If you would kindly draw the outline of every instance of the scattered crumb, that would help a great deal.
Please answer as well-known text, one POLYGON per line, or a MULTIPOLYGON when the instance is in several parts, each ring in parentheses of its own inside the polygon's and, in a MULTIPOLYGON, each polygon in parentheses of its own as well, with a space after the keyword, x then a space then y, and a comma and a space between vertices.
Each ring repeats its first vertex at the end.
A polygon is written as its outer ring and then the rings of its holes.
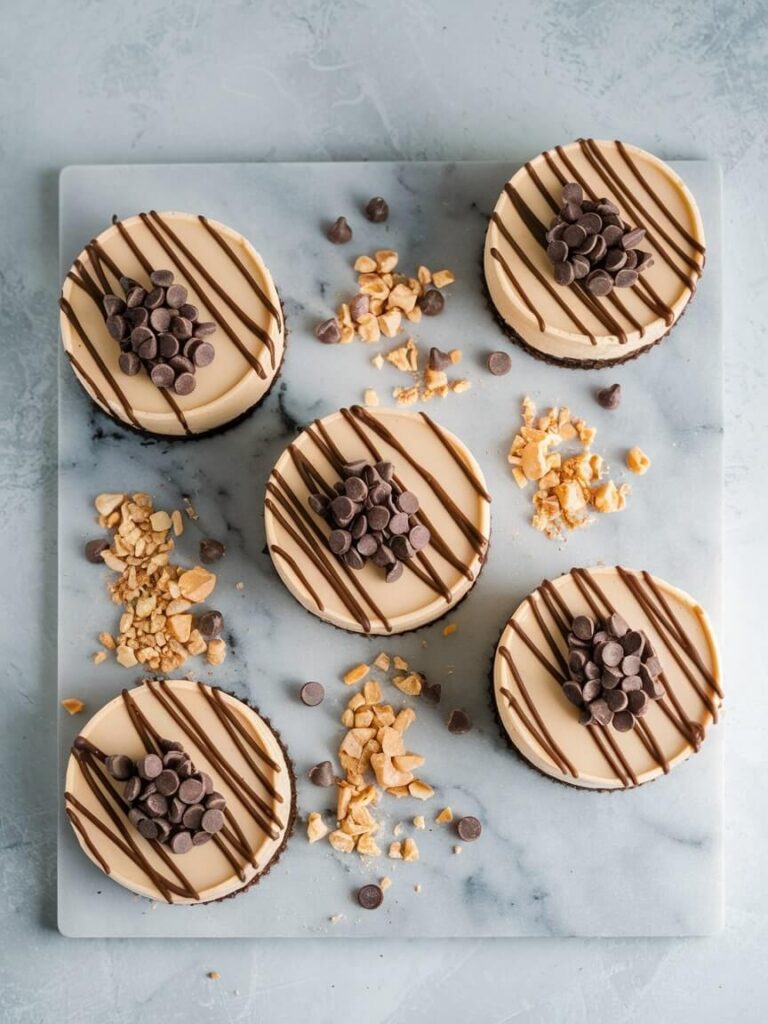
POLYGON ((245 589, 245 583, 242 581, 238 581, 235 585, 235 590, 236 588, 239 592, 243 592, 245 589))
POLYGON ((384 876, 379 880, 379 885, 382 891, 386 891, 390 888, 392 884, 392 880, 388 876, 384 876))
POLYGON ((454 623, 450 623, 445 625, 442 632, 444 637, 450 636, 457 632, 458 628, 458 624, 454 623))
POLYGON ((102 650, 93 653, 91 657, 94 664, 99 665, 105 662, 108 656, 106 650, 102 650))
POLYGON ((343 920, 345 915, 342 913, 338 913, 329 917, 329 922, 335 925, 339 923, 343 920))
POLYGON ((86 705, 78 699, 74 698, 63 699, 61 703, 63 708, 71 715, 75 715, 80 713, 84 710, 86 705))
POLYGON ((422 889, 422 885, 418 883, 414 885, 414 890, 417 894, 421 893, 422 889))
POLYGON ((213 981, 218 981, 222 978, 220 972, 214 970, 207 973, 208 978, 213 981))
POLYGON ((459 845, 455 845, 453 848, 453 854, 456 855, 460 855, 462 852, 462 847, 459 845))
POLYGON ((381 353, 379 353, 370 360, 376 369, 381 369, 384 364, 384 359, 381 353))
POLYGON ((364 392, 364 403, 366 407, 378 407, 380 403, 377 392, 372 388, 367 388, 364 392))

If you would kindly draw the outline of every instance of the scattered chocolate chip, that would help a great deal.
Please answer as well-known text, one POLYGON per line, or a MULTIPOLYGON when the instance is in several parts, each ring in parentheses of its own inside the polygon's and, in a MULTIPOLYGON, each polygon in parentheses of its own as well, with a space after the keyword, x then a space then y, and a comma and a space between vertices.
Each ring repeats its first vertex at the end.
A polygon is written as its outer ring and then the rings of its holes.
POLYGON ((349 305, 350 317, 356 322, 370 311, 370 296, 363 294, 358 294, 350 301, 349 305))
POLYGON ((480 836, 482 832, 482 826, 480 821, 474 816, 464 816, 457 822, 456 829, 459 836, 464 842, 472 842, 477 840, 480 836))
POLYGON ((429 369, 439 371, 449 368, 452 364, 452 362, 450 354, 442 351, 435 347, 431 347, 429 353, 429 369))
POLYGON ((442 693, 442 687, 440 683, 430 683, 426 680, 422 684, 421 698, 427 703, 431 705, 436 705, 440 702, 442 693))
POLYGON ((464 734, 470 731, 472 727, 471 719, 463 709, 453 709, 450 713, 447 723, 447 727, 450 732, 455 735, 464 734))
POLYGON ((497 376, 503 376, 510 372, 512 364, 511 357, 507 352, 497 351, 490 354, 487 361, 488 368, 492 375, 497 376))
POLYGON ((314 785, 324 787, 329 787, 334 784, 335 778, 332 765, 330 761, 325 761, 316 765, 309 770, 308 775, 309 779, 314 785))
POLYGON ((315 332, 316 336, 321 343, 326 344, 338 344, 341 339, 341 332, 339 324, 336 318, 331 318, 317 325, 315 332))
POLYGON ((365 215, 372 223, 382 223, 387 221, 389 214, 389 209, 387 201, 381 197, 372 197, 365 206, 365 215))
POLYGON ((426 290, 417 303, 425 316, 434 316, 440 314, 444 308, 445 302, 444 297, 440 291, 435 288, 431 288, 426 290))
POLYGON ((199 548, 200 560, 205 564, 212 564, 220 560, 225 555, 225 545, 221 542, 212 538, 205 538, 200 541, 199 548))
POLYGON ((307 706, 311 707, 318 706, 324 700, 325 692, 324 686, 320 682, 314 681, 309 681, 302 686, 299 694, 302 702, 307 706))
POLYGON ((101 552, 109 550, 110 546, 109 541, 102 539, 94 539, 87 542, 84 547, 85 557, 90 563, 104 565, 104 561, 101 557, 101 552))
POLYGON ((370 883, 361 887, 358 891, 357 897, 359 905, 364 909, 369 910, 375 910, 383 903, 383 889, 377 884, 370 883))
POLYGON ((345 217, 341 216, 336 219, 327 232, 327 238, 334 244, 347 244, 352 238, 352 230, 345 217))
POLYGON ((602 389, 597 392, 597 401, 602 407, 608 410, 615 410, 619 406, 621 399, 621 385, 617 383, 602 389))

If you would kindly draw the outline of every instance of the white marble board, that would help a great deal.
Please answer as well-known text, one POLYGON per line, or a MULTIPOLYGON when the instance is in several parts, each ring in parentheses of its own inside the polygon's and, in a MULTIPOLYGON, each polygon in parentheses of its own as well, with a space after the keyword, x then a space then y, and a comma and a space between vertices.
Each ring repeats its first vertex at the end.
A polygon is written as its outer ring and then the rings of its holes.
MULTIPOLYGON (((386 648, 444 685, 440 708, 419 707, 411 745, 427 756, 424 774, 438 790, 431 802, 385 800, 382 806, 385 846, 394 824, 423 812, 429 822, 443 805, 483 819, 483 839, 453 855, 454 835, 439 825, 417 833, 421 862, 362 861, 307 842, 302 820, 283 858, 261 885, 235 900, 198 908, 169 907, 137 898, 105 878, 81 852, 62 812, 59 825, 58 924, 66 936, 233 937, 372 936, 376 937, 693 935, 718 931, 722 916, 722 724, 712 731, 701 753, 663 779, 634 791, 595 795, 552 782, 523 765, 502 743, 489 706, 487 673, 494 640, 514 607, 543 577, 599 561, 644 567, 694 593, 720 626, 722 374, 720 175, 715 163, 690 161, 674 164, 701 204, 708 244, 707 269, 689 312, 659 348, 622 368, 586 373, 544 365, 512 347, 513 371, 495 379, 484 369, 487 352, 508 346, 486 308, 478 275, 485 218, 514 167, 499 163, 236 164, 70 167, 60 177, 61 275, 84 243, 111 220, 150 208, 200 211, 242 230, 267 259, 285 303, 291 334, 282 378, 265 406, 233 431, 198 442, 163 443, 128 434, 93 408, 66 365, 61 365, 59 444, 59 698, 78 696, 92 713, 137 677, 112 662, 96 667, 90 661, 99 630, 115 628, 116 610, 105 593, 106 573, 82 559, 82 543, 93 534, 92 499, 98 491, 148 490, 159 507, 175 508, 187 493, 200 513, 199 529, 227 543, 214 602, 225 614, 235 650, 215 674, 201 662, 199 675, 251 698, 279 728, 296 763, 300 814, 331 806, 332 795, 307 783, 305 771, 334 752, 342 730, 338 718, 350 691, 338 679, 344 669, 386 648), (262 502, 267 473, 298 426, 361 398, 363 387, 375 385, 383 398, 400 379, 396 369, 375 370, 369 358, 389 345, 324 347, 315 341, 311 329, 354 289, 350 261, 358 253, 397 248, 404 266, 451 267, 457 276, 443 314, 413 331, 421 346, 461 347, 472 390, 429 405, 431 415, 461 436, 482 464, 494 498, 492 552, 481 579, 454 617, 460 630, 444 639, 441 625, 383 642, 340 633, 307 615, 282 587, 265 553, 262 502), (525 392, 543 405, 566 403, 600 429, 596 446, 609 460, 616 478, 623 479, 622 452, 639 443, 654 459, 650 474, 634 483, 629 508, 556 545, 529 528, 529 503, 512 482, 505 457, 525 392), (394 880, 381 910, 364 913, 352 898, 358 885, 386 874, 394 880), (329 245, 321 229, 331 217, 348 215, 356 236, 346 248, 329 245), (310 677, 324 680, 329 696, 320 708, 307 709, 296 700, 297 686, 310 677), (374 193, 387 196, 393 211, 388 225, 371 225, 357 211, 374 193), (625 396, 618 412, 606 413, 593 401, 594 388, 619 380, 625 396), (451 736, 443 724, 449 709, 464 706, 475 723, 469 735, 451 736)), ((81 718, 60 717, 60 773, 81 718)), ((180 556, 191 563, 201 534, 191 523, 179 545, 180 556)))

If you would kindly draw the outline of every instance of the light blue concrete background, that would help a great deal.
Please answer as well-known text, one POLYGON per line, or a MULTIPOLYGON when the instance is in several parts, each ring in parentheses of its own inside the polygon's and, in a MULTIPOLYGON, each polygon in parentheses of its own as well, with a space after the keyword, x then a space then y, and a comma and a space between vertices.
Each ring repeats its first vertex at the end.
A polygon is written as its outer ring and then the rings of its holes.
POLYGON ((768 7, 759 0, 654 0, 645 3, 514 0, 204 2, 177 0, 0 0, 0 574, 3 602, 0 626, 0 1018, 3 1022, 178 1021, 319 1022, 452 1021, 571 1024, 667 1021, 763 1021, 768 1003, 766 845, 764 770, 766 693, 764 659, 751 660, 754 637, 765 631, 765 602, 754 573, 765 561, 768 263, 766 212, 768 7), (72 162, 235 159, 478 158, 518 159, 579 134, 627 138, 664 156, 720 159, 725 172, 727 357, 726 587, 728 919, 721 937, 696 941, 517 941, 357 944, 342 942, 67 942, 54 929, 55 805, 55 360, 57 268, 56 180, 59 167, 72 162), (216 984, 205 977, 214 968, 223 976, 216 984))

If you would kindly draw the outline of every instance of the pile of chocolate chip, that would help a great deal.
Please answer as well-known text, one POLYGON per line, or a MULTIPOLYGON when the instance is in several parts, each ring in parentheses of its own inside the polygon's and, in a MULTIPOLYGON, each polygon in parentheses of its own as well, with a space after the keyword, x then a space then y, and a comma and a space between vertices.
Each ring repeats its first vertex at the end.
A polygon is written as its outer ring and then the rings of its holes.
POLYGON ((216 323, 198 321, 198 308, 187 302, 187 289, 174 281, 174 274, 168 270, 155 270, 149 275, 153 287, 149 292, 131 278, 121 277, 120 282, 125 294, 125 300, 113 294, 106 294, 103 299, 107 330, 120 346, 119 367, 128 376, 138 374, 143 365, 156 387, 172 390, 178 395, 188 395, 194 390, 196 369, 209 365, 215 358, 215 347, 205 339, 216 331, 216 323))
POLYGON ((352 569, 361 570, 369 559, 385 571, 386 582, 396 582, 403 573, 403 563, 429 544, 431 532, 416 519, 420 501, 413 492, 400 490, 394 482, 394 469, 390 461, 370 464, 362 460, 342 467, 342 480, 335 484, 336 497, 330 498, 324 494, 311 494, 308 501, 313 511, 327 521, 331 528, 327 545, 341 562, 352 569))
POLYGON ((167 844, 174 854, 182 854, 211 840, 224 827, 226 800, 220 793, 214 791, 212 779, 207 773, 197 770, 179 742, 161 739, 159 745, 162 756, 151 753, 135 761, 126 755, 110 755, 105 762, 106 769, 115 780, 125 783, 122 795, 129 807, 128 818, 144 838, 167 844))
POLYGON ((663 685, 658 681, 663 667, 644 632, 631 629, 621 615, 613 613, 601 624, 582 614, 574 618, 568 638, 570 679, 563 684, 563 691, 568 700, 581 709, 580 722, 585 725, 611 725, 620 732, 629 732, 635 725, 636 719, 646 714, 652 700, 658 700, 666 694, 663 685))
POLYGON ((587 289, 595 296, 606 296, 614 288, 633 287, 641 273, 653 265, 652 254, 636 248, 646 235, 645 228, 631 228, 621 220, 619 208, 606 197, 595 202, 585 199, 581 186, 575 182, 568 182, 562 189, 562 206, 546 234, 547 254, 553 265, 555 281, 563 286, 571 285, 574 281, 583 280, 587 289))

